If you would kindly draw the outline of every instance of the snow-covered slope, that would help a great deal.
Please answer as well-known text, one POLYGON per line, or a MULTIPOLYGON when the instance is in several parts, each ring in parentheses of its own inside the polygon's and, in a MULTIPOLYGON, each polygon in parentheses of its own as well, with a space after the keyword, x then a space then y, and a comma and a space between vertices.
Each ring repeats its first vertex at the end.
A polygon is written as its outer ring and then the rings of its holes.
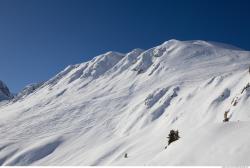
POLYGON ((14 100, 14 102, 24 98, 30 94, 34 92, 35 92, 36 88, 37 89, 45 83, 43 82, 39 83, 30 84, 25 87, 15 96, 13 102, 14 100))
POLYGON ((233 46, 218 43, 201 41, 187 41, 169 40, 163 44, 145 51, 136 49, 126 54, 114 52, 109 52, 94 58, 88 62, 70 66, 43 84, 19 94, 21 98, 17 98, 7 104, 0 106, 0 165, 6 165, 243 165, 250 164, 249 154, 250 138, 248 131, 250 127, 250 89, 247 84, 250 80, 249 68, 250 62, 250 52, 241 50, 233 46), (178 129, 181 138, 166 148, 168 132, 172 129, 178 129), (229 111, 230 121, 225 123, 221 122, 225 111, 229 111), (123 157, 126 152, 129 158, 123 157))

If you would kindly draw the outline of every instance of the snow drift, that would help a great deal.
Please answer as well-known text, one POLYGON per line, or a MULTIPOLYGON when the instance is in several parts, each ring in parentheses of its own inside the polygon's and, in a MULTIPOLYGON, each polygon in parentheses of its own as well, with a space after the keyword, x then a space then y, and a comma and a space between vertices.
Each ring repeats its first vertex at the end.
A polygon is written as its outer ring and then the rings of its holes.
POLYGON ((249 111, 250 99, 250 88, 248 84, 250 80, 249 68, 250 62, 250 52, 225 44, 201 41, 186 41, 170 40, 158 46, 147 50, 136 49, 126 54, 115 52, 109 52, 98 56, 87 62, 75 65, 71 65, 54 77, 43 83, 28 86, 12 100, 5 104, 0 105, 0 165, 6 165, 250 165, 249 153, 250 137, 248 133, 250 126, 250 115, 249 111), (167 135, 171 129, 179 130, 180 139, 167 146, 167 135), (222 122, 225 111, 229 113, 229 122, 222 122))

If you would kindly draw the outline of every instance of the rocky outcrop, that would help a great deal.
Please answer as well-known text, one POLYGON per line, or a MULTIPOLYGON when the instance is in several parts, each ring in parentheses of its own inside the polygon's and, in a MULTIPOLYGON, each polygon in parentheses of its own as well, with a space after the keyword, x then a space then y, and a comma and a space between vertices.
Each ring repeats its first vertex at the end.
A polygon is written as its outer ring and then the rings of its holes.
POLYGON ((5 83, 0 80, 0 101, 4 100, 8 100, 13 98, 13 96, 10 92, 9 89, 5 83))

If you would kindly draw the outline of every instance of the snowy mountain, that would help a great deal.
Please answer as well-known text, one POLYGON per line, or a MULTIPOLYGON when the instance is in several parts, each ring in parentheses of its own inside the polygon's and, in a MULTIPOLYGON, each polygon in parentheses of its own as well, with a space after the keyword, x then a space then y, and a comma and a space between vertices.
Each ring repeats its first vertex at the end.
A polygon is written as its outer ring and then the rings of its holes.
POLYGON ((36 83, 30 84, 26 86, 15 96, 13 102, 14 100, 14 102, 24 98, 25 97, 32 93, 37 89, 45 83, 43 82, 39 83, 36 83))
POLYGON ((0 165, 6 165, 250 165, 250 136, 248 132, 250 128, 250 88, 248 84, 250 80, 249 68, 250 64, 250 52, 225 44, 201 41, 186 41, 170 40, 158 46, 147 50, 136 49, 128 53, 109 52, 98 56, 87 62, 69 66, 57 75, 44 83, 27 88, 7 104, 0 105, 0 165), (180 139, 168 145, 167 137, 171 129, 179 131, 180 139), (226 111, 230 122, 222 122, 226 111))
POLYGON ((13 98, 13 96, 10 92, 8 87, 7 87, 5 83, 0 80, 0 101, 12 99, 10 98, 13 98))

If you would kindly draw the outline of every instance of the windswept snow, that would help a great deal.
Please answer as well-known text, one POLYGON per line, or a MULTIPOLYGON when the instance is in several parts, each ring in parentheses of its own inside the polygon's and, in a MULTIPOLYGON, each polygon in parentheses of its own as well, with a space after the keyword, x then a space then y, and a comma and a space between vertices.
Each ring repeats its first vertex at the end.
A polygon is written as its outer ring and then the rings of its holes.
POLYGON ((250 80, 249 68, 250 64, 250 52, 228 45, 219 43, 202 41, 186 41, 170 40, 149 50, 135 49, 128 53, 108 52, 98 56, 87 62, 75 65, 71 65, 54 77, 43 83, 28 86, 14 99, 0 106, 0 165, 7 165, 250 165, 249 155, 250 137, 248 133, 250 126, 250 115, 249 111, 250 99, 250 88, 248 84, 250 80), (166 148, 168 132, 172 129, 179 130, 180 140, 176 141, 166 148), (226 110, 229 115, 229 122, 222 123, 226 110), (127 152, 128 158, 124 157, 127 152))
POLYGON ((36 91, 39 87, 43 85, 43 82, 39 83, 36 83, 28 85, 21 91, 16 95, 18 96, 15 96, 15 100, 14 101, 21 99, 27 96, 36 91))

